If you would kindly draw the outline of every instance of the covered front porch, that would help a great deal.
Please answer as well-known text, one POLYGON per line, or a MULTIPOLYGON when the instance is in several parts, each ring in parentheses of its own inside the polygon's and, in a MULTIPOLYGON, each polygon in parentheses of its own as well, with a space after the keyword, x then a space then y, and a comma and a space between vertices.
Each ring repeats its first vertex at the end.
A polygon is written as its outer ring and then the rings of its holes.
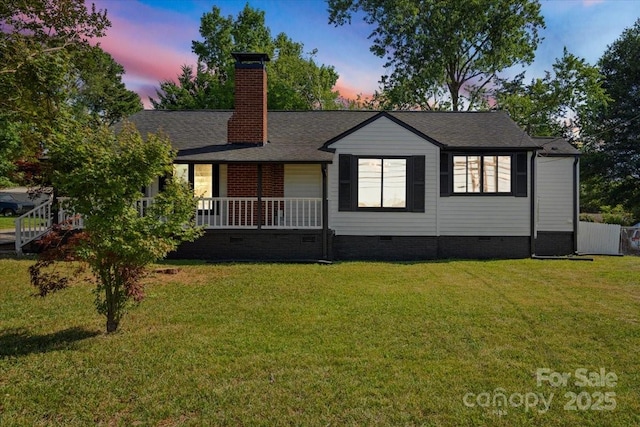
MULTIPOLYGON (((222 197, 200 198, 194 215, 197 225, 206 229, 216 230, 261 230, 322 230, 324 223, 322 198, 280 197, 273 197, 263 198, 259 197, 222 197)), ((49 230, 52 225, 53 214, 52 201, 48 201, 16 219, 16 248, 20 248, 41 236, 49 230)), ((72 212, 64 208, 64 198, 60 198, 57 216, 57 223, 72 221, 71 226, 78 229, 83 228, 83 220, 72 212)), ((136 202, 136 208, 141 216, 145 214, 147 207, 153 203, 154 197, 143 197, 136 202)))
MULTIPOLYGON (((197 210, 195 217, 197 225, 210 229, 321 230, 327 226, 327 172, 326 163, 281 163, 277 162, 257 163, 237 162, 239 163, 178 163, 174 165, 174 175, 188 182, 198 200, 197 210)), ((155 192, 151 187, 146 193, 151 196, 163 189, 160 181, 155 192)))

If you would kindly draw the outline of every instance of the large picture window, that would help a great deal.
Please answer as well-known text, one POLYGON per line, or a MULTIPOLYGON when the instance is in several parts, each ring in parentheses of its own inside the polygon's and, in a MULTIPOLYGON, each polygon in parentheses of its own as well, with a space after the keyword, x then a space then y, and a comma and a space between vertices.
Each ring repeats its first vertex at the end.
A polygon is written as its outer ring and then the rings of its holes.
POLYGON ((406 208, 407 184, 407 172, 406 159, 361 158, 358 161, 358 208, 406 208))
POLYGON ((511 193, 511 182, 512 172, 511 163, 512 159, 511 156, 485 155, 453 155, 453 193, 511 193))
POLYGON ((339 211, 367 210, 424 212, 425 188, 425 156, 393 157, 361 157, 350 155, 339 155, 339 211))

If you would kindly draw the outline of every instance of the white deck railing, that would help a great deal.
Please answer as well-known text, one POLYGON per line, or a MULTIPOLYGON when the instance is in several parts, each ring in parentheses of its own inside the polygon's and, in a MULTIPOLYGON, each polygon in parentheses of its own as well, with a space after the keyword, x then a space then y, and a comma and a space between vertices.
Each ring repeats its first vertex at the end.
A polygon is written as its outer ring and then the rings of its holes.
POLYGON ((196 225, 212 229, 218 228, 247 229, 254 229, 260 227, 266 229, 318 229, 322 227, 322 198, 263 198, 260 206, 257 197, 217 197, 200 199, 198 203, 198 211, 196 217, 196 225))
POLYGON ((23 247, 29 243, 37 239, 46 233, 50 228, 52 224, 51 211, 52 201, 47 201, 15 219, 15 246, 17 255, 21 255, 23 247))

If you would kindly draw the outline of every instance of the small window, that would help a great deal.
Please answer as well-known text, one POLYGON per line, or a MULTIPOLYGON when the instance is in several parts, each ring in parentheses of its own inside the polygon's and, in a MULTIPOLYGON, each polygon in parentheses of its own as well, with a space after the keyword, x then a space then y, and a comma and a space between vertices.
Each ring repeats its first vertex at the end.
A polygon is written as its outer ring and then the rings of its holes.
POLYGON ((188 175, 189 165, 185 164, 175 164, 173 165, 174 169, 174 176, 178 179, 185 181, 183 182, 188 182, 188 175))
MULTIPOLYGON (((193 188, 194 196, 205 198, 219 197, 220 193, 220 165, 216 164, 173 164, 173 176, 180 180, 187 182, 193 188)), ((161 190, 164 186, 163 181, 161 178, 161 190)))
POLYGON ((213 187, 212 183, 213 172, 211 164, 195 164, 194 167, 194 181, 193 185, 194 189, 194 196, 199 197, 208 198, 213 197, 213 187))
POLYGON ((512 192, 511 185, 512 169, 511 167, 512 157, 508 155, 453 155, 453 193, 480 193, 497 194, 499 193, 508 194, 512 192))

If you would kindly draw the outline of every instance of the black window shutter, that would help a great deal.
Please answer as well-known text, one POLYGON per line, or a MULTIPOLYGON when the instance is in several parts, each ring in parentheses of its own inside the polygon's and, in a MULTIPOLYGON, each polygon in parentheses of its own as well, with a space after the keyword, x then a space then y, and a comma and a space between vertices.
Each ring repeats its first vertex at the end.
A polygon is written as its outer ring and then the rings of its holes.
POLYGON ((218 164, 213 164, 212 167, 212 197, 220 197, 220 165, 218 164))
POLYGON ((194 188, 195 176, 195 168, 194 164, 189 164, 188 167, 188 172, 187 177, 191 188, 194 188))
POLYGON ((410 210, 414 212, 425 212, 425 156, 413 156, 411 160, 411 192, 412 196, 410 199, 410 210))
POLYGON ((353 188, 355 185, 354 178, 355 171, 353 167, 353 161, 351 155, 340 154, 339 157, 339 200, 338 207, 339 211, 349 211, 354 210, 355 201, 354 199, 353 188))
POLYGON ((450 159, 451 157, 449 153, 440 153, 440 196, 449 196, 451 193, 451 168, 450 159))
POLYGON ((167 177, 166 175, 163 175, 159 177, 159 192, 163 192, 164 191, 166 187, 167 177))
POLYGON ((527 197, 527 152, 523 153, 518 153, 514 156, 515 160, 514 189, 514 195, 517 197, 527 197))

